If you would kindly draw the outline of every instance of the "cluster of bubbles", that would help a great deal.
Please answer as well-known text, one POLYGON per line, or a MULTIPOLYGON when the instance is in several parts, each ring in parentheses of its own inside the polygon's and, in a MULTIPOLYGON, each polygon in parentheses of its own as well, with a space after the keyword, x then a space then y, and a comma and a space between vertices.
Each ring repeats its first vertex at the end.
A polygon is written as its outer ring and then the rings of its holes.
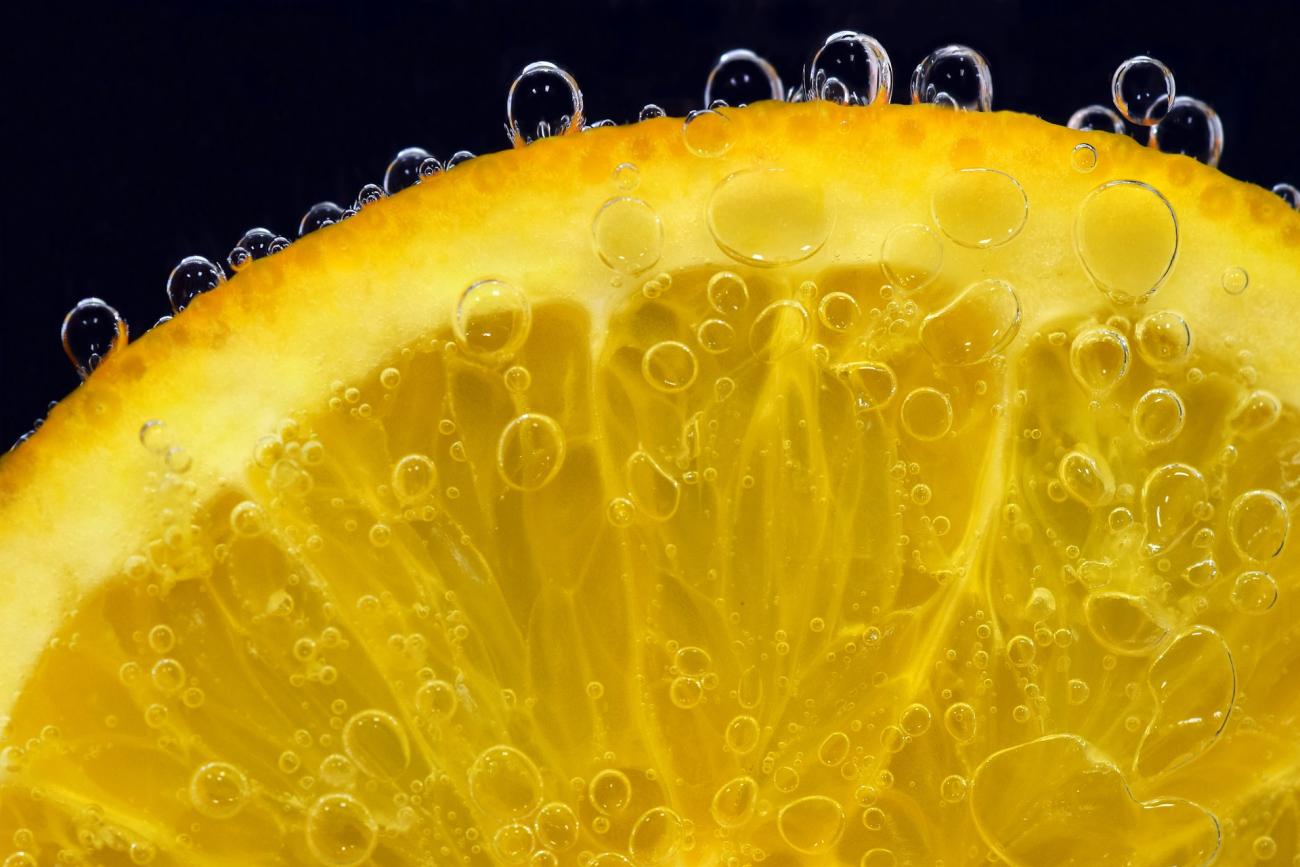
MULTIPOLYGON (((798 84, 787 89, 774 66, 753 51, 742 49, 722 53, 711 69, 704 85, 704 110, 691 113, 686 120, 686 142, 700 156, 720 156, 730 145, 726 130, 729 121, 716 109, 764 100, 825 100, 847 105, 868 105, 893 99, 895 69, 881 42, 862 32, 842 31, 831 34, 812 56, 798 84)), ((1143 55, 1123 61, 1110 82, 1113 107, 1097 104, 1081 107, 1067 120, 1070 128, 1125 133, 1126 123, 1147 132, 1148 144, 1165 152, 1186 154, 1214 167, 1223 150, 1223 126, 1216 112, 1203 101, 1176 93, 1173 73, 1161 60, 1143 55)), ((513 146, 521 147, 547 137, 614 125, 609 119, 585 124, 583 94, 574 76, 554 63, 544 61, 528 64, 512 82, 506 100, 506 133, 513 146)), ((928 54, 913 69, 909 85, 911 101, 970 111, 991 111, 993 90, 990 66, 980 52, 963 45, 945 45, 928 54)), ((381 184, 367 183, 348 206, 325 200, 308 209, 297 228, 300 237, 353 216, 363 208, 472 158, 472 153, 460 150, 443 162, 420 147, 401 149, 388 166, 381 184)), ((66 352, 83 378, 127 339, 127 326, 114 308, 98 298, 86 298, 75 306, 63 323, 63 341, 66 352)), ((187 256, 173 269, 165 287, 174 314, 228 278, 221 264, 201 256, 187 256)), ((256 259, 275 254, 289 245, 290 239, 263 227, 246 231, 225 258, 230 271, 239 271, 256 259)), ((1087 172, 1096 164, 1096 150, 1087 144, 1078 146, 1071 160, 1076 169, 1087 172)), ((1300 208, 1300 188, 1281 182, 1272 191, 1293 207, 1300 208)), ((642 121, 665 116, 663 109, 650 103, 637 116, 642 121)))

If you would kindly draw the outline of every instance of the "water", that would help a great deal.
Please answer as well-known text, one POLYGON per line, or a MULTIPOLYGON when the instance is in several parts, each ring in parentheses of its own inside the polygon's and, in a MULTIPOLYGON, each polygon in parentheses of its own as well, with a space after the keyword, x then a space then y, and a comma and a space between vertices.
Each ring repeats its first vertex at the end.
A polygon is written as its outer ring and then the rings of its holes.
POLYGON ((336 223, 344 218, 344 209, 332 201, 322 201, 311 206, 301 219, 298 230, 298 235, 302 237, 316 230, 336 223))
POLYGON ((971 111, 991 111, 993 88, 990 68, 985 58, 975 49, 961 45, 946 45, 927 55, 914 69, 910 84, 912 103, 925 103, 971 111))
POLYGON ((841 31, 831 35, 813 56, 805 86, 807 98, 824 99, 850 105, 869 105, 879 100, 886 103, 892 98, 893 84, 893 70, 891 60, 881 44, 871 36, 853 31, 841 31))
POLYGON ((1109 107, 1097 104, 1092 104, 1079 109, 1073 113, 1067 122, 1068 127, 1082 131, 1101 131, 1121 134, 1125 132, 1124 119, 1115 111, 1109 107))
POLYGON ((1221 157, 1224 141, 1224 133, 1222 123, 1217 113, 1209 105, 1198 99, 1180 95, 1175 98, 1167 114, 1154 126, 1150 128, 1149 143, 1164 152, 1188 155, 1210 166, 1217 166, 1221 157))
POLYGON ((1144 55, 1140 55, 1125 60, 1116 70, 1112 78, 1112 100, 1119 113, 1130 122, 1142 126, 1154 126, 1173 108, 1175 96, 1175 85, 1174 76, 1167 66, 1157 59, 1144 55))
POLYGON ((577 82, 568 72, 548 61, 530 63, 513 82, 508 92, 506 109, 508 138, 515 147, 520 147, 539 139, 582 128, 583 119, 583 97, 577 82))
POLYGON ((418 183, 425 175, 425 165, 431 160, 429 175, 436 172, 432 170, 437 162, 426 150, 416 147, 408 147, 398 152, 387 168, 383 180, 383 188, 389 196, 418 183))
POLYGON ((65 317, 62 324, 61 335, 64 350, 82 379, 88 378, 104 359, 128 342, 128 327, 116 309, 99 298, 91 297, 79 301, 65 317))
POLYGON ((289 244, 289 240, 265 228, 255 228, 247 231, 236 243, 227 257, 228 264, 235 271, 241 270, 253 261, 273 254, 287 248, 289 244))
POLYGON ((712 106, 716 100, 722 100, 728 105, 738 107, 764 100, 782 100, 784 96, 784 86, 775 68, 767 60, 747 49, 735 49, 722 54, 712 67, 706 82, 703 102, 704 106, 712 106))
POLYGON ((174 313, 180 313, 199 294, 212 290, 225 281, 225 274, 220 266, 201 256, 190 256, 185 258, 173 269, 168 278, 166 288, 168 298, 174 313))

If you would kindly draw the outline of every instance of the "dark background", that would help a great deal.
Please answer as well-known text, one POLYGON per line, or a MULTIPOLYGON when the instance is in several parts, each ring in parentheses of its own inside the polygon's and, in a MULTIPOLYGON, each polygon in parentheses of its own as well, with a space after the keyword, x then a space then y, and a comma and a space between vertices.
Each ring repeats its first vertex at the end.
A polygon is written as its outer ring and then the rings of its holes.
POLYGON ((459 148, 481 153, 502 148, 505 93, 512 78, 529 61, 549 58, 574 73, 584 90, 588 117, 627 121, 648 101, 677 114, 699 106, 706 74, 721 51, 745 46, 770 59, 790 85, 826 34, 852 28, 875 35, 889 51, 895 70, 895 101, 904 101, 911 69, 928 51, 948 42, 966 43, 985 53, 993 72, 995 108, 1013 108, 1063 123, 1080 105, 1109 102, 1109 74, 1127 56, 1148 52, 1172 66, 1180 92, 1201 97, 1220 111, 1225 129, 1224 172, 1267 186, 1285 180, 1300 184, 1300 57, 1297 53, 1300 2, 1210 4, 1033 0, 990 2, 642 2, 493 4, 486 2, 404 3, 150 3, 125 0, 80 8, 36 1, 1 11, 4 203, 0 211, 0 451, 79 381, 59 346, 61 318, 80 297, 97 294, 117 306, 138 335, 169 310, 164 288, 169 270, 184 256, 197 253, 220 261, 246 228, 263 225, 292 238, 303 211, 322 198, 350 203, 364 182, 380 182, 388 161, 399 148, 418 144, 443 159, 459 148))

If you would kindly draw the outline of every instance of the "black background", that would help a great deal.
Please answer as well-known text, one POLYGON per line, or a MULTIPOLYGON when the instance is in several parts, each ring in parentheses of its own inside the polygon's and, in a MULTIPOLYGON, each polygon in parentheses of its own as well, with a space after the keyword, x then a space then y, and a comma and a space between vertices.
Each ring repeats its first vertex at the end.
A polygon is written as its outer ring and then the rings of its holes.
POLYGON ((1283 180, 1300 183, 1300 57, 1297 53, 1300 2, 1210 4, 1020 0, 986 3, 675 2, 527 3, 137 3, 124 0, 80 8, 57 4, 23 5, 2 12, 4 198, 0 240, 0 450, 25 430, 78 381, 58 342, 62 316, 82 296, 99 295, 118 307, 138 335, 169 310, 163 286, 171 267, 187 254, 221 260, 246 228, 262 225, 292 237, 303 211, 320 199, 350 202, 364 182, 380 182, 388 160, 399 148, 417 144, 444 158, 462 147, 479 153, 504 148, 504 99, 509 82, 525 63, 549 58, 574 73, 583 88, 589 117, 628 121, 649 101, 677 114, 699 106, 706 74, 721 51, 747 46, 774 62, 788 85, 828 33, 853 28, 876 36, 890 53, 896 73, 895 101, 905 99, 910 69, 929 51, 950 41, 973 45, 988 57, 994 78, 994 106, 1031 112, 1060 123, 1084 103, 1108 103, 1110 73, 1125 56, 1150 52, 1173 68, 1180 92, 1200 97, 1219 109, 1227 135, 1221 169, 1236 177, 1269 186, 1283 180))

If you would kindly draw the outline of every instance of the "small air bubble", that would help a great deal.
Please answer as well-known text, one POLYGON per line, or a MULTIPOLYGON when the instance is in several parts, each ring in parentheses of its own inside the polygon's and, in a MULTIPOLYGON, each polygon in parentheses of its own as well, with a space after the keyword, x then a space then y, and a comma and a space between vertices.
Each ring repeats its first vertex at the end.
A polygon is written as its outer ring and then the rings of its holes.
POLYGON ((400 151, 388 165, 383 180, 383 188, 389 196, 418 183, 424 175, 423 168, 426 162, 433 159, 427 151, 418 147, 409 147, 400 151))
POLYGON ((1210 166, 1217 166, 1221 157, 1224 141, 1224 133, 1222 123, 1217 113, 1207 104, 1200 100, 1186 96, 1177 96, 1167 114, 1150 130, 1150 144, 1163 152, 1186 155, 1210 166))
POLYGON ((728 105, 737 107, 764 100, 782 100, 784 87, 776 70, 768 61, 748 49, 735 49, 721 55, 710 72, 705 87, 703 104, 712 107, 715 100, 722 100, 728 105))
POLYGON ((344 210, 338 205, 331 201, 324 201, 313 205, 304 215, 299 224, 298 233, 300 237, 304 236, 316 230, 340 221, 344 218, 344 210))
POLYGON ((117 310, 99 298, 91 297, 79 301, 65 317, 62 325, 61 334, 64 350, 83 380, 90 376, 102 360, 128 342, 128 327, 117 310))
POLYGON ((1142 54, 1124 61, 1116 70, 1112 78, 1112 96, 1115 107, 1131 123, 1146 126, 1154 126, 1173 108, 1175 99, 1175 84, 1173 75, 1167 66, 1157 59, 1142 54))
POLYGON ((926 103, 970 111, 990 111, 993 91, 991 73, 988 63, 980 52, 964 45, 949 45, 937 49, 922 60, 913 71, 910 87, 912 103, 926 103))
POLYGON ((1300 210, 1300 189, 1289 183, 1277 183, 1272 188, 1272 192, 1284 200, 1291 208, 1300 210))
POLYGON ((1081 143, 1074 146, 1071 153, 1071 165, 1074 170, 1083 173, 1091 172, 1096 168, 1098 157, 1096 150, 1091 144, 1081 143))
POLYGON ((878 101, 887 104, 892 96, 893 84, 893 70, 891 60, 882 45, 871 36, 853 31, 841 31, 830 35, 813 57, 810 66, 806 97, 834 101, 842 104, 869 105, 878 101))
POLYGON ((1112 109, 1102 105, 1094 104, 1082 108, 1074 112, 1067 122, 1067 127, 1081 131, 1102 131, 1123 134, 1125 130, 1123 119, 1112 109))
POLYGON ((227 257, 228 263, 234 271, 239 271, 253 261, 272 254, 281 249, 280 242, 287 246, 288 241, 265 228, 253 228, 243 234, 227 257))
POLYGON ((565 133, 572 129, 581 129, 583 117, 583 97, 577 82, 572 75, 551 62, 542 61, 528 64, 510 86, 507 98, 507 134, 514 147, 521 147, 538 139, 565 133))
POLYGON ((225 281, 224 271, 216 264, 201 256, 190 256, 185 258, 173 269, 168 278, 166 288, 168 298, 174 313, 179 313, 199 294, 212 290, 225 281))

